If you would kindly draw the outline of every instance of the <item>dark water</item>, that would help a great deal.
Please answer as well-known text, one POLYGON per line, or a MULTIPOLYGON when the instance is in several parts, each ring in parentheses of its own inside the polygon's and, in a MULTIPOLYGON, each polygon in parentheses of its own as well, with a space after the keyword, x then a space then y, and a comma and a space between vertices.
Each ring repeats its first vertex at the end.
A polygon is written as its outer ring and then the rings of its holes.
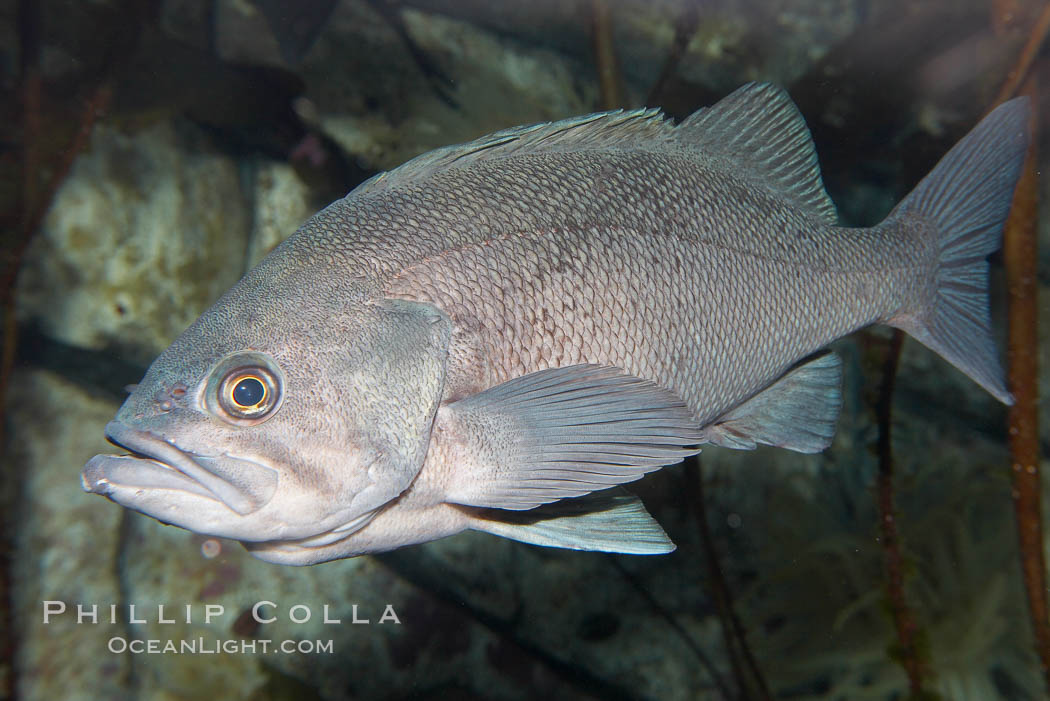
MULTIPOLYGON (((519 124, 647 103, 682 118, 751 79, 777 82, 788 89, 811 126, 828 189, 846 224, 874 224, 988 108, 1020 55, 1039 9, 1022 3, 825 1, 607 2, 613 78, 602 90, 595 36, 602 36, 601 6, 588 2, 189 0, 82 2, 52 0, 3 6, 5 87, 20 140, 34 139, 30 172, 42 201, 58 187, 22 260, 17 288, 18 355, 6 401, 3 487, 7 520, 11 683, 21 698, 449 699, 899 699, 909 691, 901 658, 919 661, 926 690, 947 699, 1036 699, 1044 694, 1020 580, 1003 407, 926 349, 906 341, 893 403, 894 515, 904 560, 903 588, 918 635, 918 653, 900 653, 889 605, 875 484, 878 462, 875 405, 888 333, 868 331, 835 344, 845 361, 845 404, 835 444, 821 455, 705 449, 703 463, 667 468, 632 486, 679 548, 667 557, 630 557, 537 548, 481 534, 468 534, 391 553, 296 569, 257 562, 239 546, 165 526, 80 490, 79 467, 107 446, 101 430, 155 355, 249 268, 313 212, 374 174, 427 150, 519 124), (41 76, 43 101, 21 117, 19 96, 30 73, 41 76)), ((1001 330, 1005 305, 1001 259, 992 256, 993 316, 1001 330)), ((15 182, 19 161, 13 155, 2 166, 15 182)), ((1040 257, 1040 286, 1047 280, 1047 254, 1040 257)))

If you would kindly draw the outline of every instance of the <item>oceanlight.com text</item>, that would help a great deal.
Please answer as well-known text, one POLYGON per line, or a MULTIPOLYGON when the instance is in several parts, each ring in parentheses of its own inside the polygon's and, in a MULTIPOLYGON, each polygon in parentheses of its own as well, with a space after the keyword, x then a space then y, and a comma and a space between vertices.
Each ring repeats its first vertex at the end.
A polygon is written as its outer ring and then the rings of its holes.
POLYGON ((115 636, 108 641, 107 647, 110 652, 116 654, 248 654, 263 653, 292 654, 333 654, 334 645, 332 640, 303 640, 287 639, 276 641, 265 639, 226 639, 220 640, 203 638, 174 640, 126 638, 121 636, 115 636))

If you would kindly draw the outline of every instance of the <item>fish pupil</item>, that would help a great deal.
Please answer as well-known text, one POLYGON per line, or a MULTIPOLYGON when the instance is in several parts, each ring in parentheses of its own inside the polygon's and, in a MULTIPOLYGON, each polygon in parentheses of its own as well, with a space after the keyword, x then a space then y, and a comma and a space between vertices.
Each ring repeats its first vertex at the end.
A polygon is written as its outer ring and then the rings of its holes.
POLYGON ((264 400, 266 393, 265 386, 256 377, 248 377, 239 381, 234 388, 232 394, 232 398, 237 405, 243 407, 251 407, 256 405, 264 400))

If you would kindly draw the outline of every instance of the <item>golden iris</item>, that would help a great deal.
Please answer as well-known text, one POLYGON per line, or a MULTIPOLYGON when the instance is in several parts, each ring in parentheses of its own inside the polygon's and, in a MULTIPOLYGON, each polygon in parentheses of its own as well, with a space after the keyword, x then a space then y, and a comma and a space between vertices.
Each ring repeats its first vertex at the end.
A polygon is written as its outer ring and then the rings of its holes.
POLYGON ((276 379, 267 369, 259 367, 239 368, 230 371, 223 379, 219 393, 220 405, 224 412, 234 419, 259 419, 264 417, 274 408, 278 394, 276 379))

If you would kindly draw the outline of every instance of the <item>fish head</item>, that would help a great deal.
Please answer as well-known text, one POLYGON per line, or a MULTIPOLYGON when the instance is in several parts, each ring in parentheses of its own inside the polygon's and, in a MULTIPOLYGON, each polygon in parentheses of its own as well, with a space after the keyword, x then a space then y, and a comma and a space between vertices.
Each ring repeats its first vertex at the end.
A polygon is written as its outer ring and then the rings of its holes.
POLYGON ((407 488, 423 465, 435 413, 443 390, 451 324, 446 315, 429 305, 397 300, 370 299, 336 270, 313 264, 306 276, 302 263, 275 265, 268 258, 193 324, 156 360, 106 428, 107 438, 130 454, 94 456, 82 469, 83 488, 165 522, 203 534, 252 542, 294 540, 359 529, 407 488))

